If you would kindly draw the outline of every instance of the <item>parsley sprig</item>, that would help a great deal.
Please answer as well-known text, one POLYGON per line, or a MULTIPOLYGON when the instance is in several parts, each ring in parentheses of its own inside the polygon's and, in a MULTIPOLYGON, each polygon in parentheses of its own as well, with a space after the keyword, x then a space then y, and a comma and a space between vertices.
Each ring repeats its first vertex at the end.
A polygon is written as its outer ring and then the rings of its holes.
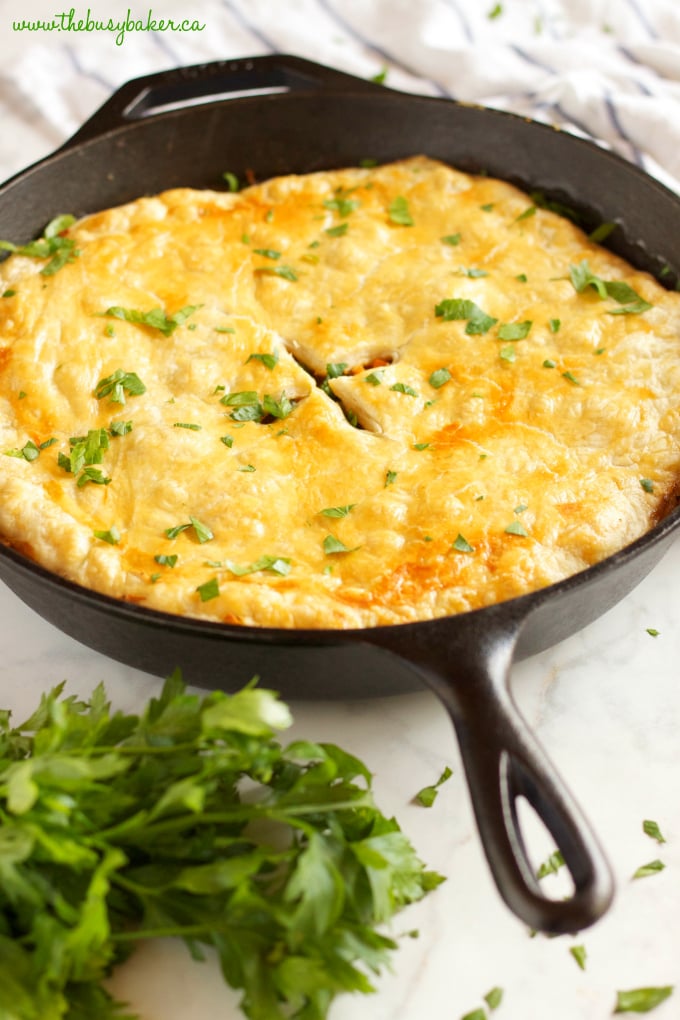
POLYGON ((40 271, 42 276, 52 276, 68 263, 74 261, 80 254, 74 239, 64 236, 65 232, 76 222, 75 217, 69 214, 63 214, 56 217, 48 223, 41 238, 30 242, 22 246, 18 246, 8 241, 0 241, 0 249, 16 254, 41 259, 50 259, 40 271))
POLYGON ((373 991, 367 972, 385 969, 397 942, 377 929, 410 902, 420 899, 442 879, 426 869, 395 821, 381 813, 371 796, 371 774, 364 763, 335 745, 298 740, 283 748, 278 735, 291 724, 290 712, 273 692, 250 686, 230 696, 218 690, 202 697, 187 693, 179 676, 173 676, 137 716, 113 711, 100 685, 86 702, 63 694, 63 684, 46 694, 29 720, 12 727, 9 711, 0 714, 0 1015, 58 1020, 77 1016, 107 1020, 133 1015, 113 1000, 104 983, 108 974, 140 941, 169 934, 182 938, 195 956, 203 945, 216 952, 225 980, 242 992, 241 1007, 250 1020, 283 1020, 295 1013, 324 1020, 338 993, 373 991))

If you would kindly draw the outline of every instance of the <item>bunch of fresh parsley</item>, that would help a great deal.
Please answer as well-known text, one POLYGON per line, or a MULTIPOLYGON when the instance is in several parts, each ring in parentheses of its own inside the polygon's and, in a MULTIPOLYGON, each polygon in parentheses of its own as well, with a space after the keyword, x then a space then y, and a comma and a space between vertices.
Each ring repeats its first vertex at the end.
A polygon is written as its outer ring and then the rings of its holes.
POLYGON ((386 964, 397 943, 378 929, 397 911, 441 882, 441 877, 426 870, 397 824, 377 810, 370 792, 371 775, 364 764, 335 745, 296 741, 283 748, 274 737, 291 723, 289 710, 274 693, 252 684, 231 696, 217 691, 201 696, 188 693, 179 675, 174 675, 139 716, 112 711, 101 685, 86 702, 64 696, 62 684, 43 697, 35 713, 23 725, 12 727, 9 711, 0 713, 0 1015, 5 1020, 120 1020, 133 1015, 104 988, 103 979, 145 938, 178 935, 199 960, 206 945, 215 949, 226 982, 243 991, 241 1007, 250 1020, 324 1020, 335 996, 346 991, 372 992, 370 977, 386 964))

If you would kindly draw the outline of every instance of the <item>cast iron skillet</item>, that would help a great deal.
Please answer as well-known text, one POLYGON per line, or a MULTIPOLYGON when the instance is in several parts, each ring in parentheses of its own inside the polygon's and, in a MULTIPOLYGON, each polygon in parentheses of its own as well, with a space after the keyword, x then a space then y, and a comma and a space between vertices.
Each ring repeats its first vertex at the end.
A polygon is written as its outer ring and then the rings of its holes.
MULTIPOLYGON (((645 536, 593 568, 540 591, 469 613, 420 623, 346 631, 246 628, 177 617, 100 595, 58 578, 12 549, 0 546, 0 576, 27 604, 70 635, 112 657, 161 676, 180 665, 189 683, 233 690, 254 674, 289 698, 356 698, 415 690, 424 683, 440 698, 457 731, 482 842, 500 893, 511 909, 531 927, 548 932, 574 932, 594 922, 607 910, 614 890, 608 865, 584 818, 519 714, 508 689, 511 661, 544 649, 584 626, 617 602, 652 569, 673 540, 680 514, 676 509, 645 536), (574 884, 573 894, 563 902, 547 899, 533 874, 517 813, 519 799, 525 798, 547 827, 563 855, 574 884)), ((22 243, 39 234, 57 212, 84 214, 174 186, 219 187, 224 170, 262 180, 278 173, 305 172, 355 164, 367 156, 383 162, 423 152, 471 172, 486 171, 582 211, 587 226, 617 220, 611 248, 673 287, 680 261, 680 199, 632 165, 586 141, 512 115, 444 100, 401 94, 294 57, 276 56, 214 63, 166 72, 129 82, 60 150, 0 187, 0 236, 22 243)))

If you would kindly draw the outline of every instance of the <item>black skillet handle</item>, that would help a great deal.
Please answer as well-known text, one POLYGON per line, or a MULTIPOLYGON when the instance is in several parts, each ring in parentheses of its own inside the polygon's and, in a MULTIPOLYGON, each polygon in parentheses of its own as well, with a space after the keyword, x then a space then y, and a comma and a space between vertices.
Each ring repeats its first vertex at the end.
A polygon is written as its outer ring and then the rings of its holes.
POLYGON ((553 934, 574 933, 591 925, 605 913, 612 901, 614 888, 610 868, 589 825, 521 715, 509 691, 509 672, 522 621, 509 619, 505 607, 490 607, 478 615, 480 623, 467 627, 457 646, 451 640, 447 621, 435 621, 425 629, 421 623, 404 643, 391 635, 385 645, 417 666, 448 712, 457 733, 481 841, 500 894, 511 910, 534 930, 553 934), (525 798, 551 834, 574 883, 573 893, 565 899, 548 899, 527 852, 517 808, 519 798, 525 798))
POLYGON ((346 89, 374 91, 383 87, 375 83, 296 56, 281 54, 227 60, 170 69, 131 80, 118 89, 62 148, 68 148, 132 121, 191 105, 270 93, 346 89))

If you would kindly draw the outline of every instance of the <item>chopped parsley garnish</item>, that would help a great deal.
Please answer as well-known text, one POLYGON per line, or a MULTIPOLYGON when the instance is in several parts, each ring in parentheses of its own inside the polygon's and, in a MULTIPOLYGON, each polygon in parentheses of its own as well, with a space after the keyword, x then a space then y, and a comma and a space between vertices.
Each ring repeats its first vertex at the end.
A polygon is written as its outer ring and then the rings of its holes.
POLYGON ((581 945, 574 945, 569 948, 569 951, 581 970, 586 970, 586 955, 587 957, 585 946, 581 945))
POLYGON ((12 449, 5 451, 5 455, 18 458, 22 458, 29 462, 36 460, 39 457, 42 446, 38 447, 32 440, 28 440, 22 448, 18 449, 12 449))
POLYGON ((3 298, 8 298, 12 297, 16 295, 16 290, 11 288, 9 288, 3 292, 2 295, 3 298))
POLYGON ((654 484, 652 480, 648 478, 640 478, 640 484, 644 491, 650 494, 654 492, 654 484))
POLYGON ((552 359, 545 359, 541 365, 545 368, 556 368, 556 362, 552 359))
POLYGON ((448 368, 443 367, 433 371, 430 376, 428 381, 433 388, 438 389, 447 383, 452 377, 451 373, 448 368))
POLYGON ((281 257, 281 253, 277 250, 271 249, 253 249, 254 254, 262 256, 271 260, 277 260, 281 257))
POLYGON ((77 485, 80 489, 89 483, 102 485, 106 485, 110 484, 111 478, 104 475, 102 470, 99 468, 87 466, 82 471, 77 480, 77 485))
POLYGON ((118 544, 121 538, 121 534, 114 524, 110 529, 104 530, 93 530, 93 535, 98 539, 112 545, 118 544))
POLYGON ((506 346, 499 351, 499 357, 503 360, 509 363, 513 363, 516 359, 516 352, 514 346, 506 346))
POLYGON ((228 434, 220 437, 220 441, 226 446, 232 448, 234 440, 232 436, 228 434))
POLYGON ((651 304, 643 299, 635 290, 626 283, 621 281, 606 281, 591 272, 587 259, 582 261, 577 265, 569 265, 569 277, 577 293, 582 293, 589 287, 593 287, 601 299, 611 298, 624 307, 609 310, 609 314, 627 314, 640 313, 652 308, 651 304))
POLYGON ((387 470, 385 477, 384 488, 394 483, 397 477, 398 472, 391 470, 387 470))
POLYGON ((193 516, 190 516, 189 523, 184 523, 165 530, 165 534, 170 539, 175 539, 181 532, 193 528, 197 540, 202 544, 213 539, 214 535, 212 531, 209 527, 193 516))
POLYGON ((549 323, 550 329, 553 334, 555 334, 559 331, 561 324, 561 320, 558 318, 550 318, 549 323))
POLYGON ((237 331, 232 327, 214 327, 214 331, 218 333, 225 334, 233 334, 237 331))
POLYGON ((117 369, 114 373, 102 379, 97 383, 94 393, 95 397, 99 400, 109 395, 111 403, 126 404, 125 395, 142 395, 146 390, 145 385, 134 372, 127 372, 122 369, 117 369))
MULTIPOLYGON (((657 842, 657 843, 662 844, 666 842, 666 841, 662 834, 659 826, 657 822, 653 820, 644 820, 642 826, 644 833, 657 842)), ((654 637, 659 632, 654 631, 654 637)))
POLYGON ((532 324, 531 320, 527 320, 522 322, 501 324, 498 329, 497 334, 498 338, 502 340, 515 341, 525 339, 531 330, 532 324))
POLYGON ((492 211, 494 207, 494 203, 486 203, 479 206, 482 211, 488 212, 492 211))
POLYGON ((328 363, 326 366, 326 371, 328 378, 336 378, 343 375, 346 371, 348 367, 348 363, 328 363))
POLYGON ((61 236, 65 231, 76 222, 75 217, 69 214, 63 214, 56 217, 47 224, 42 237, 20 247, 8 241, 0 241, 0 250, 5 250, 19 255, 50 260, 40 271, 42 276, 49 276, 53 275, 69 262, 73 262, 81 253, 76 248, 74 239, 61 236))
POLYGON ((491 20, 495 19, 501 16, 503 8, 501 3, 496 3, 490 11, 488 12, 487 17, 491 20))
POLYGON ((262 275, 272 275, 294 282, 298 280, 297 274, 293 268, 287 265, 277 265, 272 267, 268 266, 255 267, 254 273, 262 275))
POLYGON ((239 190, 240 186, 238 178, 235 174, 229 171, 225 171, 222 175, 222 178, 227 185, 230 192, 236 192, 239 190))
POLYGON ((514 520, 504 529, 505 533, 524 537, 528 537, 528 533, 520 521, 514 520))
POLYGON ((219 400, 223 405, 236 408, 230 416, 234 421, 241 422, 251 421, 260 422, 268 415, 278 419, 282 419, 288 416, 294 409, 294 404, 283 391, 278 400, 269 394, 265 394, 261 403, 255 391, 237 391, 225 395, 219 400))
POLYGON ((382 384, 382 373, 376 372, 375 371, 368 374, 365 378, 365 382, 373 386, 378 386, 382 384))
POLYGON ((326 229, 325 232, 328 236, 334 238, 344 236, 347 232, 349 228, 348 222, 344 222, 336 226, 326 229))
POLYGON ((167 566, 173 569, 178 561, 178 554, 159 554, 154 557, 155 562, 160 565, 167 566))
POLYGON ((439 787, 449 779, 453 774, 451 768, 446 766, 442 772, 438 780, 432 785, 427 786, 423 788, 415 795, 414 800, 423 806, 428 808, 432 806, 438 794, 439 787))
POLYGON ((526 274, 525 273, 521 273, 514 276, 517 281, 525 283, 528 282, 528 278, 526 274))
POLYGON ((403 196, 398 196, 393 199, 388 208, 388 213, 390 221, 395 224, 403 226, 412 226, 414 222, 410 212, 407 199, 403 196))
POLYGON ((219 596, 219 584, 217 578, 213 577, 208 581, 200 585, 196 589, 196 591, 199 595, 202 602, 206 602, 216 598, 219 596))
POLYGON ((102 315, 126 321, 130 323, 144 325, 157 330, 167 338, 196 311, 203 305, 187 305, 168 317, 161 307, 154 308, 147 312, 116 306, 109 307, 102 315))
POLYGON ((498 320, 484 312, 476 303, 470 300, 453 298, 444 300, 435 306, 435 315, 444 321, 467 320, 465 331, 467 335, 484 335, 498 320))
POLYGON ((440 241, 445 244, 452 246, 456 246, 460 243, 461 239, 461 234, 456 232, 455 234, 445 235, 440 238, 440 241))
POLYGON ((191 423, 176 422, 172 424, 174 428, 180 428, 188 430, 196 431, 200 431, 202 428, 201 424, 191 423))
POLYGON ((533 204, 528 207, 521 213, 515 218, 515 222, 520 222, 529 218, 535 215, 537 209, 536 205, 533 204))
POLYGON ((653 637, 657 637, 661 634, 660 633, 657 629, 653 628, 646 628, 646 633, 653 637))
POLYGON ((242 576, 261 571, 267 571, 282 576, 286 576, 290 573, 291 567, 291 560, 286 557, 271 555, 263 555, 253 562, 246 565, 238 565, 231 562, 226 562, 223 566, 236 576, 242 576))
POLYGON ((539 880, 551 874, 556 874, 565 863, 564 858, 560 850, 556 850, 537 868, 536 876, 539 880))
POLYGON ((332 518, 344 518, 355 508, 357 504, 348 504, 346 505, 326 508, 319 511, 320 514, 332 518))
POLYGON ((278 363, 278 354, 274 351, 270 354, 250 354, 246 360, 246 365, 251 361, 260 361, 270 372, 278 363))
POLYGON ((459 533, 452 545, 452 549, 458 552, 465 553, 470 553, 474 552, 474 547, 465 539, 463 535, 459 533))
POLYGON ((617 992, 617 1000, 614 1012, 618 1014, 627 1012, 644 1013, 650 1012, 673 994, 674 986, 662 986, 660 987, 645 987, 617 992))
POLYGON ((109 427, 109 433, 111 437, 120 437, 128 434, 132 431, 133 425, 131 420, 126 421, 124 420, 111 420, 109 427))
POLYGON ((562 373, 562 377, 566 379, 571 383, 578 386, 582 385, 580 381, 575 377, 571 371, 566 371, 562 373))
POLYGON ((484 997, 484 999, 490 1009, 493 1010, 499 1007, 503 998, 503 989, 497 986, 489 991, 484 997))
POLYGON ((413 449, 418 451, 422 451, 427 449, 431 447, 431 443, 427 442, 420 442, 413 445, 413 449))
POLYGON ((481 1008, 477 1008, 472 1011, 465 1014, 460 1020, 487 1020, 485 1011, 481 1008))
POLYGON ((616 229, 617 224, 614 222, 604 222, 594 229, 589 235, 589 240, 595 243, 601 243, 609 237, 612 232, 616 229))
POLYGON ((637 879, 650 876, 664 870, 665 864, 660 860, 657 859, 637 868, 632 877, 633 879, 637 879))
POLYGON ((343 218, 348 216, 360 206, 359 200, 349 198, 351 191, 342 191, 340 188, 336 193, 335 197, 324 201, 323 206, 328 209, 335 211, 343 218))
POLYGON ((390 390, 415 397, 419 396, 417 392, 413 387, 402 382, 397 382, 389 387, 390 390))
POLYGON ((326 555, 330 555, 346 553, 354 551, 360 547, 349 548, 339 539, 335 535, 329 534, 324 538, 323 545, 323 550, 326 555))
POLYGON ((283 419, 289 416, 294 409, 294 405, 289 399, 283 391, 279 400, 268 394, 264 394, 262 405, 265 415, 270 415, 278 419, 283 419))
POLYGON ((480 268, 473 267, 469 268, 462 267, 458 270, 460 274, 472 279, 477 278, 482 278, 488 276, 488 271, 484 270, 480 268))

